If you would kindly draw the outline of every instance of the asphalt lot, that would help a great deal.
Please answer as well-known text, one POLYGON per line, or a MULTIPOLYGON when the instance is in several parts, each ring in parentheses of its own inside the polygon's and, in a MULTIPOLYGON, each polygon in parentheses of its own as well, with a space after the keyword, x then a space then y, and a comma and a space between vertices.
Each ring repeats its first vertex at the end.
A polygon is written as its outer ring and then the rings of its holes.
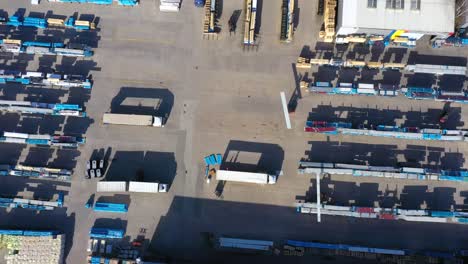
MULTIPOLYGON (((142 0, 140 6, 132 8, 51 3, 45 2, 32 7, 27 0, 18 0, 0 4, 0 8, 11 15, 20 8, 26 8, 26 12, 48 13, 69 16, 76 12, 82 15, 94 15, 99 29, 96 33, 50 30, 25 32, 2 29, 1 34, 30 40, 37 34, 48 40, 61 40, 67 38, 94 46, 95 56, 88 59, 77 59, 1 54, 0 61, 12 69, 44 70, 53 69, 93 75, 94 86, 90 93, 76 89, 70 91, 9 86, 2 88, 4 98, 85 104, 89 118, 80 120, 49 117, 45 118, 4 114, 0 118, 1 129, 6 131, 48 133, 60 132, 86 135, 87 144, 76 150, 56 150, 9 144, 0 145, 0 162, 13 164, 17 162, 71 168, 75 171, 71 187, 22 179, 2 179, 1 193, 25 195, 35 192, 49 194, 63 189, 68 192, 66 200, 67 209, 37 214, 26 211, 1 212, 0 226, 23 227, 60 229, 67 234, 67 263, 84 263, 89 228, 94 225, 126 229, 127 240, 135 239, 141 228, 146 229, 147 247, 154 252, 176 258, 215 261, 219 254, 210 255, 200 233, 205 232, 251 238, 280 240, 284 239, 317 240, 396 248, 453 250, 466 245, 466 227, 458 225, 392 222, 325 217, 319 225, 312 216, 298 214, 292 206, 297 196, 306 196, 315 190, 311 177, 297 174, 298 161, 305 156, 325 161, 369 163, 373 165, 393 165, 404 163, 409 165, 456 169, 468 167, 465 158, 468 150, 463 143, 437 142, 421 142, 380 138, 304 134, 303 125, 308 118, 335 120, 369 121, 390 124, 433 125, 444 103, 438 102, 363 96, 330 96, 303 94, 292 117, 293 129, 286 131, 278 92, 285 91, 288 96, 293 95, 296 80, 294 64, 306 45, 323 57, 331 56, 330 52, 316 44, 321 18, 316 16, 316 4, 311 1, 299 0, 299 20, 293 44, 279 44, 280 0, 263 1, 261 9, 260 42, 258 50, 244 51, 241 45, 241 16, 236 34, 226 33, 227 22, 234 11, 242 8, 242 1, 223 1, 223 11, 220 21, 223 30, 219 40, 203 40, 202 35, 202 9, 196 9, 190 1, 184 1, 180 13, 159 13, 156 0, 142 0), (230 152, 239 152, 243 162, 284 171, 276 185, 263 187, 229 183, 224 187, 222 200, 215 197, 216 180, 205 184, 203 157, 212 153, 220 153, 228 157, 230 152), (96 181, 83 179, 85 161, 91 157, 105 157, 111 160, 106 178, 112 180, 133 178, 139 169, 143 169, 148 180, 170 183, 169 194, 95 195, 96 181), (99 120, 106 111, 169 114, 166 128, 105 126, 99 120), (130 206, 128 215, 98 214, 83 207, 90 197, 99 200, 128 202, 130 206)), ((463 185, 450 183, 378 180, 333 176, 322 183, 344 204, 352 200, 365 205, 386 205, 399 204, 413 208, 418 206, 442 209, 468 204, 468 193, 463 185)), ((468 52, 458 49, 431 49, 426 45, 420 45, 415 49, 420 54, 466 57, 468 52)), ((465 128, 466 107, 452 103, 453 112, 447 125, 453 128, 465 128)), ((403 61, 412 58, 409 50, 396 49, 374 56, 385 61, 403 61)), ((310 71, 296 71, 300 75, 314 78, 337 78, 336 72, 317 76, 318 68, 310 71)), ((374 54, 363 51, 365 58, 370 59, 374 54)), ((402 76, 388 76, 390 82, 402 76)), ((347 51, 343 56, 352 57, 347 51)))

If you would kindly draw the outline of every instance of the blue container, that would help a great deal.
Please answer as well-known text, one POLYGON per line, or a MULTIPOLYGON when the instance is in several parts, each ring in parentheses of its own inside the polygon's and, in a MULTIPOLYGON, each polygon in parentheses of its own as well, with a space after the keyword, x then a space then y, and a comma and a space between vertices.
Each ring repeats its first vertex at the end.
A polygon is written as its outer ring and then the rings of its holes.
POLYGON ((221 165, 222 161, 222 155, 220 154, 216 154, 216 158, 218 166, 219 165, 221 165))
POLYGON ((217 163, 216 158, 214 154, 213 154, 209 156, 210 161, 212 165, 216 165, 217 163))
POLYGON ((90 237, 95 238, 123 238, 124 234, 124 230, 120 229, 114 229, 100 228, 96 228, 92 227, 90 231, 90 237))
POLYGON ((453 217, 454 215, 454 213, 453 212, 445 211, 431 211, 430 214, 433 217, 453 217))
POLYGON ((96 203, 94 207, 94 211, 105 212, 123 213, 127 213, 128 211, 128 207, 126 204, 110 203, 96 203))
POLYGON ((205 0, 194 0, 194 5, 197 7, 204 7, 205 3, 205 0))

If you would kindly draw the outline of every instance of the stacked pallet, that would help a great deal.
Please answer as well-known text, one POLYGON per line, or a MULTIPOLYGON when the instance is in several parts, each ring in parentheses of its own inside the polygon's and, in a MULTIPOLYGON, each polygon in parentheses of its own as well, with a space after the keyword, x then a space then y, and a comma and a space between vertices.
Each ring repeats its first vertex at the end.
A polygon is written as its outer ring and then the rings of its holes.
POLYGON ((294 0, 283 0, 281 11, 282 11, 281 18, 281 23, 280 40, 288 43, 292 41, 294 28, 293 29, 294 11, 294 0))
POLYGON ((246 0, 246 5, 245 9, 246 11, 246 15, 244 25, 244 36, 243 43, 246 45, 254 45, 255 43, 255 30, 256 16, 257 0, 246 0))
POLYGON ((311 66, 310 59, 303 57, 299 57, 297 60, 296 67, 299 68, 303 68, 307 69, 311 68, 311 66))
POLYGON ((10 250, 5 258, 7 264, 16 264, 39 263, 49 264, 54 263, 63 263, 65 240, 64 235, 58 235, 54 236, 14 236, 15 244, 14 249, 10 250))
POLYGON ((329 43, 333 42, 335 34, 336 18, 336 14, 337 0, 325 0, 324 22, 324 30, 320 32, 319 36, 321 39, 322 37, 324 42, 329 42, 329 43))
POLYGON ((203 29, 203 33, 206 34, 216 34, 215 30, 215 26, 216 6, 216 0, 206 0, 205 3, 204 9, 205 13, 203 29))

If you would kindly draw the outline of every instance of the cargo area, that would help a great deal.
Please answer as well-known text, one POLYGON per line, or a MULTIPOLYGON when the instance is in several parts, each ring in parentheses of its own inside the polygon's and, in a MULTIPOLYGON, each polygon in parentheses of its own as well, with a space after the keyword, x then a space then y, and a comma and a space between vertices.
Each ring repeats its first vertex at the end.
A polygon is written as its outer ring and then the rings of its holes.
MULTIPOLYGON (((382 30, 362 27, 355 32, 340 25, 343 1, 275 0, 155 0, 42 0, 35 6, 28 0, 14 0, 0 3, 0 171, 0 263, 31 263, 39 258, 48 263, 244 263, 458 263, 466 256, 468 122, 467 51, 459 28, 435 36, 408 29, 418 24, 414 21, 406 27, 382 30)), ((382 20, 408 14, 424 14, 435 1, 421 1, 420 11, 408 0, 400 11, 395 4, 387 10, 385 1, 350 0, 357 10, 381 14, 382 20)), ((435 16, 424 25, 450 19, 435 16)))

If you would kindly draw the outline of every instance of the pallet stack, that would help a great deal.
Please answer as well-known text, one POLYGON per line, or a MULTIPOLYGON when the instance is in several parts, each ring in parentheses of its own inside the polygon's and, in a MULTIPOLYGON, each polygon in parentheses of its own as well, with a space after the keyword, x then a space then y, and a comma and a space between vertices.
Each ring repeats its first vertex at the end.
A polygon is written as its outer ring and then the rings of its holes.
POLYGON ((325 0, 324 22, 324 30, 319 32, 319 36, 321 39, 322 37, 324 42, 326 42, 330 43, 334 41, 335 34, 336 18, 336 14, 337 0, 325 0))
POLYGON ((291 42, 293 38, 294 24, 293 25, 294 19, 294 0, 283 0, 282 6, 281 9, 281 25, 280 36, 280 40, 287 43, 291 42))
POLYGON ((203 29, 203 33, 205 37, 208 36, 213 35, 211 36, 217 35, 216 28, 216 0, 206 0, 205 2, 204 9, 205 13, 204 20, 203 29))
POLYGON ((245 9, 246 11, 246 15, 244 25, 244 39, 243 41, 244 45, 254 45, 255 43, 255 30, 256 16, 257 0, 246 0, 246 5, 245 9))
POLYGON ((55 236, 14 236, 15 245, 5 258, 7 264, 32 263, 63 263, 65 240, 63 235, 59 235, 55 236))

